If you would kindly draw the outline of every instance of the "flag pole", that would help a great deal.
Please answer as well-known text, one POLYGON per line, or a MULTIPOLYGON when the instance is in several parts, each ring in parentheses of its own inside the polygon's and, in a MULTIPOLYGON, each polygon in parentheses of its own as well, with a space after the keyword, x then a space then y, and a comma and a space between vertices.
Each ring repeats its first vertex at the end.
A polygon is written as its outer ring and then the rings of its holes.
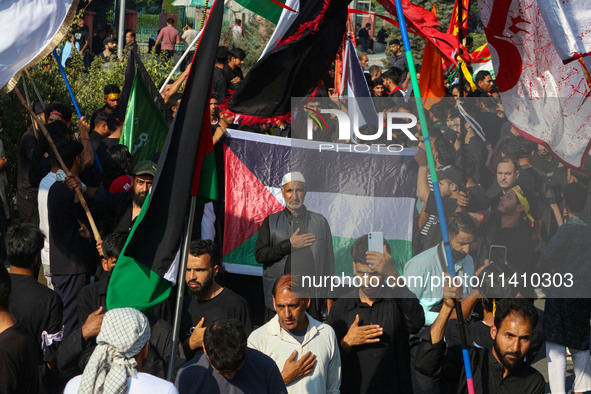
MULTIPOLYGON (((27 106, 31 106, 31 103, 28 90, 25 79, 24 75, 21 74, 23 87, 25 95, 27 106)), ((31 124, 35 137, 38 139, 37 133, 35 127, 35 122, 32 116, 30 114, 31 124)))
MULTIPOLYGON (((167 78, 163 84, 160 88, 160 92, 161 94, 175 72, 177 71, 181 64, 188 54, 190 48, 194 47, 197 42, 200 38, 203 31, 203 28, 201 28, 194 40, 191 43, 187 48, 182 56, 172 70, 167 78)), ((226 5, 227 4, 229 0, 224 0, 224 5, 226 5)), ((206 10, 204 13, 204 17, 203 21, 205 20, 206 10)), ((203 27, 203 22, 202 25, 203 27)))
MULTIPOLYGON (((428 165, 432 181, 433 190, 439 219, 447 262, 449 274, 455 276, 455 270, 445 215, 443 208, 441 194, 439 187, 430 139, 423 106, 422 102, 415 68, 407 29, 402 6, 401 0, 395 0, 396 10, 405 52, 413 89, 413 90, 419 94, 415 94, 415 100, 427 157, 428 165)), ((466 347, 462 346, 462 350, 468 390, 469 394, 475 394, 472 376, 472 371, 468 351, 466 347)), ((461 306, 460 306, 458 318, 459 319, 461 315, 461 306)), ((456 303, 456 311, 458 311, 458 307, 456 303)))
POLYGON ((44 110, 46 109, 46 105, 43 99, 42 99, 38 89, 35 83, 27 69, 25 67, 24 71, 32 85, 38 99, 42 106, 44 110))
POLYGON ((187 227, 185 233, 185 237, 181 246, 182 251, 178 269, 177 286, 177 292, 175 313, 172 336, 172 343, 166 378, 167 380, 172 381, 172 377, 176 351, 179 343, 180 329, 180 322, 184 295, 185 283, 185 274, 191 239, 197 200, 197 196, 192 196, 190 203, 189 218, 188 216, 187 227))
MULTIPOLYGON (((30 82, 34 90, 37 97, 37 98, 41 104, 44 111, 46 110, 46 105, 42 98, 36 85, 30 74, 26 68, 25 67, 24 71, 30 82)), ((33 124, 33 131, 36 138, 37 140, 38 138, 38 133, 34 123, 33 124)), ((28 92, 25 83, 25 95, 28 96, 28 92)), ((27 96, 27 103, 29 99, 27 96)), ((32 116, 31 119, 33 120, 32 116)))
MULTIPOLYGON (((473 383, 472 379, 471 367, 469 359, 468 344, 466 330, 461 303, 455 300, 455 306, 459 332, 467 379, 468 388, 472 387, 472 392, 474 392, 473 383)), ((462 43, 463 39, 463 17, 464 9, 462 0, 458 0, 458 64, 459 69, 458 78, 458 82, 460 94, 459 102, 463 102, 464 98, 464 76, 461 64, 463 56, 462 43)), ((466 172, 466 155, 465 140, 467 132, 466 127, 466 121, 464 117, 460 115, 460 145, 461 153, 462 175, 464 185, 466 184, 468 175, 466 172)))
MULTIPOLYGON (((15 87, 14 90, 20 101, 22 106, 26 108, 29 113, 37 123, 48 142, 62 170, 69 176, 70 172, 61 157, 52 138, 42 122, 27 104, 18 87, 15 87)), ((79 200, 85 212, 88 219, 96 242, 102 241, 92 215, 80 188, 76 188, 75 193, 79 200)))
POLYGON ((209 0, 206 0, 205 3, 203 11, 203 13, 200 27, 200 31, 202 30, 205 22, 207 13, 208 5, 209 0))
MULTIPOLYGON (((60 58, 55 48, 53 54, 56 60, 58 67, 63 78, 75 109, 79 119, 81 119, 82 115, 67 77, 64 69, 61 63, 60 58)), ((94 155, 94 159, 98 169, 99 173, 102 173, 102 168, 98 159, 94 146, 90 143, 94 155)))

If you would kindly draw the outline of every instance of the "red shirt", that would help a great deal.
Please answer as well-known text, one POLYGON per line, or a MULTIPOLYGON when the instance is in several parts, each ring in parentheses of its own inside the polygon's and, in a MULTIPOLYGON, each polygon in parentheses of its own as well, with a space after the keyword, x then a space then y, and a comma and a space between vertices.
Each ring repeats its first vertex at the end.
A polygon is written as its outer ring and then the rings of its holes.
POLYGON ((161 41, 161 50, 174 50, 175 44, 180 42, 179 35, 177 29, 168 25, 162 29, 156 39, 161 41))

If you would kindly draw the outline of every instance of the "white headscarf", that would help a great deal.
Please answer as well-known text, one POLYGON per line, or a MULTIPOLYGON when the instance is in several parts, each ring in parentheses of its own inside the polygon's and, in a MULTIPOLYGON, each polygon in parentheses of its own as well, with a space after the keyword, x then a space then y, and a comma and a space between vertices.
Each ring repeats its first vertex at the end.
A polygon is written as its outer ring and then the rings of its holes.
POLYGON ((138 310, 131 308, 119 308, 107 311, 103 320, 100 332, 97 338, 97 345, 83 373, 78 393, 91 394, 105 393, 122 394, 127 391, 127 377, 135 377, 137 363, 133 357, 138 354, 148 341, 151 333, 148 319, 138 310))

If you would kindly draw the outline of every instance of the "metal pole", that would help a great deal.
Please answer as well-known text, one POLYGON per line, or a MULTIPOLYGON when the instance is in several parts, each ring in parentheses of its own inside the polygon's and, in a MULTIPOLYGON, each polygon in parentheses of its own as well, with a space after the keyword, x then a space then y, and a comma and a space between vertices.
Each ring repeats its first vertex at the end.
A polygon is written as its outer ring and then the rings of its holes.
MULTIPOLYGON (((22 84, 23 84, 23 88, 25 95, 26 102, 29 107, 31 106, 31 103, 26 83, 24 75, 21 74, 22 84)), ((30 116, 31 124, 35 137, 38 139, 38 138, 35 126, 36 125, 32 115, 28 115, 30 116)))
MULTIPOLYGON (((186 57, 191 48, 193 48, 197 42, 200 38, 203 31, 203 29, 201 29, 198 33, 194 40, 192 41, 185 51, 182 56, 172 70, 167 78, 163 84, 160 88, 159 92, 161 93, 165 90, 164 89, 174 74, 180 66, 182 62, 186 57)), ((224 0, 224 5, 229 4, 227 3, 231 0, 224 0)))
POLYGON ((124 41, 125 19, 126 4, 126 0, 120 0, 119 11, 118 35, 118 42, 117 47, 118 57, 119 59, 123 56, 124 41))
POLYGON ((45 111, 46 107, 44 100, 42 99, 38 89, 35 83, 27 69, 24 69, 24 71, 28 78, 31 84, 32 85, 38 99, 42 106, 45 111))
MULTIPOLYGON (((69 82, 66 75, 65 71, 62 66, 59 55, 54 48, 53 53, 58 65, 60 71, 65 82, 66 86, 71 98, 73 104, 79 119, 81 119, 82 115, 69 82)), ((102 173, 102 168, 99 161, 95 150, 91 142, 91 146, 93 151, 94 159, 98 169, 99 173, 102 173)))
MULTIPOLYGON (((446 220, 433 156, 431 144, 419 88, 407 29, 402 6, 401 0, 395 0, 396 10, 404 47, 414 92, 416 92, 415 99, 425 146, 429 169, 431 176, 434 194, 442 235, 446 256, 449 274, 455 276, 455 267, 449 239, 446 220)), ((475 394, 473 383, 472 372, 468 351, 466 348, 462 349, 467 382, 468 394, 475 394)))
POLYGON ((173 329, 171 350, 166 378, 167 380, 172 381, 172 377, 175 355, 179 342, 181 315, 184 295, 185 281, 185 274, 193 226, 197 200, 196 196, 192 196, 190 204, 190 208, 185 237, 181 246, 182 252, 179 264, 177 283, 177 296, 173 329))

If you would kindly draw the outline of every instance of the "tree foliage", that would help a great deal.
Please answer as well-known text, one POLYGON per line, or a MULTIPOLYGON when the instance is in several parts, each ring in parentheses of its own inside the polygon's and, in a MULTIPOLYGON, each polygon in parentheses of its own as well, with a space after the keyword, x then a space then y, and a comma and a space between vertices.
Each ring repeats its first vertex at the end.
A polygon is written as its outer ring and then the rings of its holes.
MULTIPOLYGON (((441 27, 441 31, 447 31, 453 11, 454 5, 454 0, 437 1, 435 0, 412 0, 412 3, 431 11, 435 3, 437 15, 441 27)), ((409 34, 409 40, 411 44, 411 48, 415 65, 419 72, 422 61, 425 43, 424 39, 417 35, 409 34)), ((388 40, 395 38, 401 39, 400 29, 385 21, 384 25, 389 34, 388 40)), ((469 34, 474 39, 474 49, 486 43, 486 37, 484 33, 474 31, 469 34)), ((470 13, 478 14, 478 8, 476 0, 470 1, 470 13)), ((388 46, 386 52, 386 58, 384 61, 384 67, 389 67, 389 58, 391 54, 388 46)))
POLYGON ((251 69, 258 60, 271 36, 276 26, 276 25, 259 16, 254 16, 243 24, 245 36, 234 39, 230 28, 222 30, 220 45, 226 45, 230 50, 234 47, 238 47, 244 50, 247 55, 242 69, 245 74, 251 69))
MULTIPOLYGON (((127 62, 126 52, 122 61, 116 61, 105 63, 97 57, 93 62, 88 70, 84 70, 81 56, 73 56, 66 69, 66 73, 82 114, 88 120, 93 112, 104 105, 103 87, 108 84, 114 84, 123 87, 127 62)), ((0 94, 0 107, 4 113, 2 128, 0 138, 4 144, 9 165, 8 175, 9 179, 9 195, 14 197, 16 181, 18 152, 21 136, 32 123, 26 111, 21 105, 15 93, 11 92, 0 94)), ((76 134, 78 120, 69 94, 56 62, 52 55, 48 57, 28 70, 37 87, 44 102, 49 103, 60 102, 69 105, 74 113, 71 127, 72 133, 76 134)), ((156 85, 171 72, 173 66, 171 60, 162 61, 159 57, 152 55, 144 55, 142 61, 156 85)), ((26 80, 31 101, 38 101, 31 84, 26 80)), ((22 80, 17 85, 24 96, 25 92, 22 80)))

